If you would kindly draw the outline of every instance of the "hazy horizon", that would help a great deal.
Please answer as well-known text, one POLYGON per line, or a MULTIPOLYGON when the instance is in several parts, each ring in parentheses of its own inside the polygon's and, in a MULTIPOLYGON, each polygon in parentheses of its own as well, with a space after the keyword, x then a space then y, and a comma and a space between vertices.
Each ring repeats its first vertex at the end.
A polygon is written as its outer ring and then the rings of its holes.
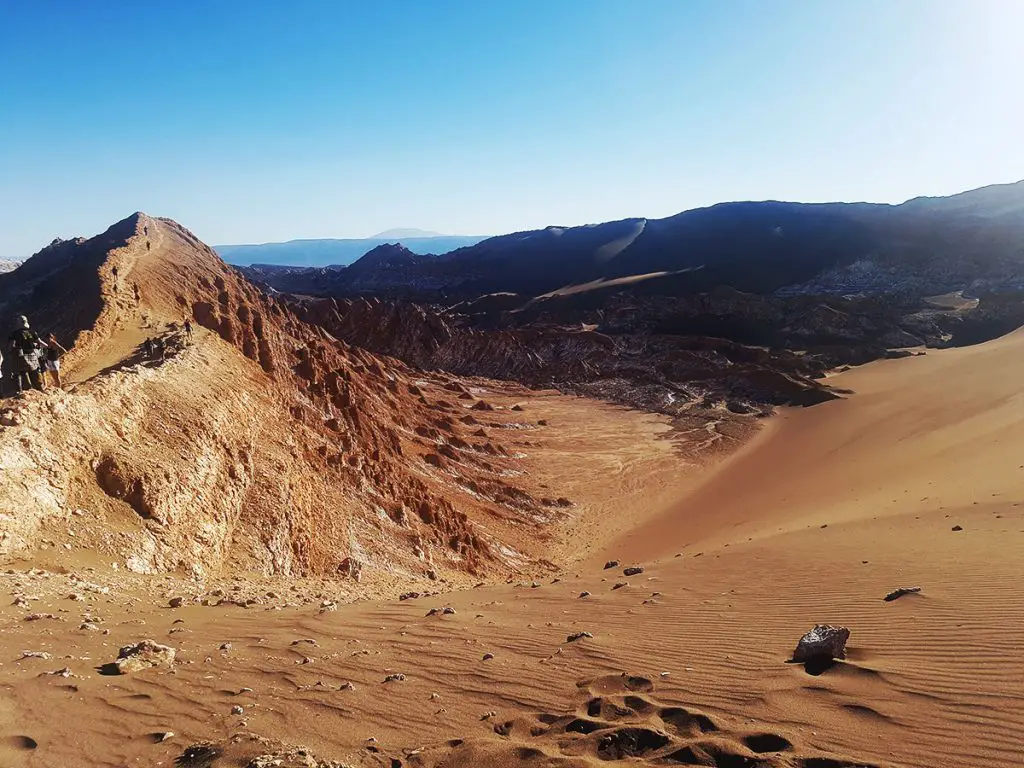
POLYGON ((530 0, 511 7, 456 1, 435 9, 388 2, 373 5, 314 2, 283 5, 228 1, 212 6, 145 7, 121 2, 9 5, 0 8, 0 65, 10 76, 0 95, 0 258, 23 259, 56 237, 91 236, 137 209, 175 218, 207 242, 229 244, 363 238, 398 225, 452 233, 493 234, 636 217, 656 218, 729 200, 855 201, 895 203, 917 196, 941 196, 1024 177, 1024 110, 1014 98, 1024 52, 1015 39, 1024 8, 1009 2, 870 1, 843 7, 801 0, 773 3, 573 0, 549 3, 530 0))

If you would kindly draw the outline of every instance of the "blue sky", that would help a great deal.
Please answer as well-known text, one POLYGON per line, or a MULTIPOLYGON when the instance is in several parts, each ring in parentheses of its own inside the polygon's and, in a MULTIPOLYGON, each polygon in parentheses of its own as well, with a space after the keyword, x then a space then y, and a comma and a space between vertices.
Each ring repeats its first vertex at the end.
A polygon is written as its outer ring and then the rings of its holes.
POLYGON ((1024 107, 1022 103, 1024 4, 1013 0, 515 0, 401 0, 293 2, 179 0, 154 4, 113 0, 0 0, 0 258, 24 258, 56 236, 91 235, 136 210, 173 217, 210 243, 257 242, 305 237, 364 236, 399 225, 474 235, 638 216, 654 217, 729 199, 898 201, 919 194, 943 194, 1024 177, 1024 107))

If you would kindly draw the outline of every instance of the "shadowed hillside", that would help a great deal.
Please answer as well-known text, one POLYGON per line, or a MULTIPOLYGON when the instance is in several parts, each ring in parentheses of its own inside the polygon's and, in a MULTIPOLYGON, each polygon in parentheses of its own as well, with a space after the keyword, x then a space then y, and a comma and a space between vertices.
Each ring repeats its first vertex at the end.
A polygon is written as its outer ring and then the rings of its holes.
POLYGON ((687 295, 725 286, 763 295, 777 291, 839 295, 883 292, 918 297, 960 290, 1018 290, 1024 288, 1024 182, 972 190, 949 198, 916 199, 897 206, 860 203, 807 204, 769 201, 724 203, 657 220, 629 219, 581 227, 556 227, 495 237, 420 263, 404 272, 400 286, 389 268, 336 269, 325 272, 256 268, 252 275, 282 290, 328 296, 367 294, 441 301, 507 291, 533 297, 573 285, 654 273, 669 273, 673 279, 659 283, 668 295, 687 295))

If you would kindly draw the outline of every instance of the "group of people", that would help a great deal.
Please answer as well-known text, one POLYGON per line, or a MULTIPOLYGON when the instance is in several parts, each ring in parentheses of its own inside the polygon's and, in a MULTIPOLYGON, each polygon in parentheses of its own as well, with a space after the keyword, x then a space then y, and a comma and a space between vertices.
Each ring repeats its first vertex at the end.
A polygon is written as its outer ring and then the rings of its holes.
MULTIPOLYGON (((63 387, 61 376, 61 359, 68 351, 52 333, 43 338, 32 329, 26 316, 22 315, 16 318, 14 331, 10 334, 5 350, 0 349, 0 368, 5 366, 4 351, 8 354, 5 370, 10 372, 15 392, 22 392, 30 389, 45 390, 51 383, 59 389, 63 387)), ((192 340, 193 328, 190 320, 186 318, 181 327, 185 337, 173 332, 168 340, 164 335, 146 339, 143 345, 144 359, 162 362, 169 352, 173 354, 192 340)), ((4 394, 6 387, 4 378, 0 377, 0 395, 4 394)), ((177 331, 178 325, 172 322, 168 327, 171 331, 177 331)))
MULTIPOLYGON (((16 319, 14 331, 10 334, 7 348, 12 357, 9 366, 16 391, 20 392, 29 389, 44 390, 50 379, 57 388, 62 388, 60 373, 60 359, 68 351, 57 340, 51 332, 44 340, 31 328, 27 317, 22 315, 16 319)), ((0 353, 0 365, 4 360, 3 354, 0 353)))

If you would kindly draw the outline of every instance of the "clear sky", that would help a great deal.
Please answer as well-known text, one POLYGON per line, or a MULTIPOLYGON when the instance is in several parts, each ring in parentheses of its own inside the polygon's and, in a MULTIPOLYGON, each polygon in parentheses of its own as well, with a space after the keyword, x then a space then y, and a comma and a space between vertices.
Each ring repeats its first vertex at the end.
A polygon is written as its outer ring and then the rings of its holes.
POLYGON ((392 227, 420 227, 449 233, 493 234, 554 224, 570 225, 635 216, 656 217, 727 199, 898 201, 919 194, 943 194, 1024 177, 1024 6, 1019 0, 610 0, 164 0, 0 0, 0 258, 24 258, 56 236, 91 235, 136 210, 175 218, 210 243, 257 242, 305 237, 364 236, 392 227))

